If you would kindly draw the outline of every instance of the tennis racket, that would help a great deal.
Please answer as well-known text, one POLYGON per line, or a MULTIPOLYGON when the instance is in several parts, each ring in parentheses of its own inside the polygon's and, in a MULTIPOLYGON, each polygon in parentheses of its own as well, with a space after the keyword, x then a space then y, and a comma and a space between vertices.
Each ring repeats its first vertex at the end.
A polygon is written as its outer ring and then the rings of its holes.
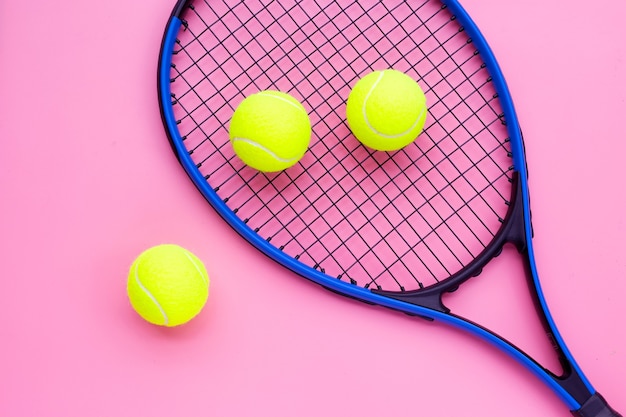
POLYGON ((492 52, 474 23, 456 0, 224 0, 180 1, 176 4, 165 30, 159 61, 158 78, 159 103, 165 128, 178 159, 204 197, 239 234, 268 256, 302 276, 341 295, 455 326, 487 341, 519 361, 558 395, 576 417, 619 416, 587 380, 565 345, 548 310, 540 285, 534 260, 526 162, 521 132, 507 86, 492 52), (449 310, 442 301, 442 295, 455 290, 479 272, 508 243, 513 244, 524 259, 529 285, 539 316, 559 358, 563 373, 551 372, 502 336, 449 310), (235 108, 246 96, 265 89, 285 91, 302 101, 312 121, 313 135, 308 152, 298 164, 278 174, 263 174, 243 165, 229 143, 228 124, 235 108), (426 94, 429 112, 424 131, 414 143, 396 152, 375 152, 361 145, 351 134, 345 120, 345 101, 354 83, 369 71, 390 68, 403 71, 419 82, 426 94))

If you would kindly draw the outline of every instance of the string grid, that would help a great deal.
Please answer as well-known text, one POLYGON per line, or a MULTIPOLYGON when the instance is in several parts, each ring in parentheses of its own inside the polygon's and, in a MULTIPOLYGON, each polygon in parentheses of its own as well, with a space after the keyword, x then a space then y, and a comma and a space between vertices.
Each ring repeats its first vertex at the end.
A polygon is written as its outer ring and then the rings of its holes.
POLYGON ((171 87, 174 112, 186 148, 211 187, 238 217, 268 242, 303 263, 329 275, 357 285, 391 291, 405 291, 428 287, 454 274, 471 262, 491 241, 500 228, 512 194, 511 179, 512 162, 508 136, 499 100, 481 57, 463 29, 440 1, 362 0, 208 0, 195 2, 185 11, 172 62, 171 87), (311 119, 313 133, 309 150, 297 165, 277 174, 263 174, 243 165, 234 153, 228 139, 228 125, 235 108, 247 95, 269 88, 290 93, 304 104, 311 119), (377 152, 364 147, 352 135, 345 120, 345 102, 352 86, 369 71, 390 68, 403 71, 418 81, 427 96, 428 114, 424 131, 412 145, 395 152, 377 152))

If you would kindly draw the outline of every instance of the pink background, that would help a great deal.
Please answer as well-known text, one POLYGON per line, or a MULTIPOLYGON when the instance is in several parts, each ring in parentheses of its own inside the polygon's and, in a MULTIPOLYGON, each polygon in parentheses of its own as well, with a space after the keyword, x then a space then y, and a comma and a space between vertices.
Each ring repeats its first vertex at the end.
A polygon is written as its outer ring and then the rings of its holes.
MULTIPOLYGON (((0 416, 380 416, 569 415, 564 406, 529 373, 490 346, 447 327, 346 300, 319 289, 270 261, 235 234, 204 202, 174 158, 163 131, 158 110, 155 75, 161 35, 174 1, 30 1, 0 2, 0 297, 0 416), (125 294, 126 273, 135 256, 147 247, 167 242, 183 245, 203 259, 212 279, 211 294, 205 311, 189 325, 165 330, 145 323, 131 310, 125 294)), ((626 4, 622 2, 465 0, 464 4, 493 47, 508 81, 524 131, 529 162, 536 251, 546 297, 567 344, 595 386, 623 414, 626 409, 626 330, 624 326, 626 283, 624 161, 626 153, 626 43, 626 4)), ((534 326, 516 318, 531 307, 519 295, 524 289, 517 256, 508 249, 482 276, 446 300, 453 308, 513 338, 550 365, 552 361, 534 326), (490 294, 504 294, 504 300, 483 301, 490 294)))

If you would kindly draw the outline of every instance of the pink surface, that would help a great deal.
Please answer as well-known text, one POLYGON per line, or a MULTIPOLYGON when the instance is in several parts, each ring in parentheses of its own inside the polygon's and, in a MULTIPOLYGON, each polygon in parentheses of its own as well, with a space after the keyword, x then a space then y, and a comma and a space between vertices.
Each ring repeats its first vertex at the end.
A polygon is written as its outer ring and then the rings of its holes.
MULTIPOLYGON (((4 2, 0 7, 0 92, 0 257, 2 268, 0 283, 0 416, 304 416, 527 415, 569 416, 560 402, 524 369, 484 343, 446 327, 345 300, 300 279, 258 253, 222 222, 196 191, 172 155, 161 125, 155 89, 156 62, 162 31, 173 4, 170 0, 147 3, 112 0, 105 2, 4 2), (205 261, 213 282, 206 310, 188 326, 164 330, 147 324, 131 310, 125 294, 126 275, 133 258, 146 248, 167 241, 187 247, 205 261)), ((622 413, 626 412, 626 331, 621 320, 626 314, 621 294, 626 290, 626 257, 624 250, 626 199, 622 181, 625 146, 626 75, 626 5, 618 0, 603 3, 573 2, 510 2, 466 0, 464 4, 486 35, 507 77, 524 131, 529 163, 536 251, 545 294, 565 340, 596 388, 622 413)), ((521 262, 508 250, 474 282, 448 298, 450 305, 520 342, 549 365, 553 362, 536 334, 536 326, 516 318, 530 306, 519 295, 524 285, 517 271, 505 281, 521 262), (483 301, 484 292, 507 295, 504 300, 483 301)))

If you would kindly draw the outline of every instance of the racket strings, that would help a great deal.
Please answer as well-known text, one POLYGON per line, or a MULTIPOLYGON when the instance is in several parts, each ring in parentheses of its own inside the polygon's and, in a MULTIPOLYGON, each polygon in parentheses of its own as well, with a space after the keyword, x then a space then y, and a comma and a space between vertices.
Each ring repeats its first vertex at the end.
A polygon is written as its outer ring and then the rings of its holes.
MULTIPOLYGON (((194 45, 199 44, 203 49, 203 53, 193 59, 193 68, 202 71, 202 66, 198 65, 202 60, 211 58, 210 50, 204 47, 203 41, 200 40, 202 36, 213 29, 220 29, 214 27, 205 20, 200 13, 196 12, 196 8, 192 6, 192 10, 196 13, 197 18, 203 23, 202 29, 198 32, 194 33, 192 39, 185 45, 180 44, 182 49, 175 52, 186 51, 186 47, 192 44, 194 45)), ((244 21, 239 19, 233 8, 229 8, 227 13, 223 16, 218 16, 211 12, 213 19, 217 22, 231 14, 236 18, 239 24, 236 28, 232 29, 233 33, 240 29, 245 30, 250 36, 250 41, 244 44, 239 44, 239 48, 231 53, 234 56, 241 52, 245 53, 254 41, 255 34, 246 29, 253 20, 258 20, 257 14, 243 3, 242 4, 250 13, 250 18, 244 21)), ((319 14, 324 14, 328 20, 328 24, 332 24, 335 28, 336 34, 330 38, 326 37, 323 45, 333 46, 337 36, 342 36, 343 29, 337 26, 332 22, 340 15, 338 14, 331 16, 325 13, 325 9, 320 9, 319 14)), ((272 38, 275 42, 274 48, 266 50, 265 54, 269 56, 277 49, 281 49, 282 54, 289 59, 291 55, 298 47, 295 43, 291 50, 283 50, 281 44, 276 39, 272 38)), ((207 106, 207 102, 212 101, 216 96, 211 96, 201 101, 197 108, 185 110, 190 117, 200 106, 207 106)), ((233 60, 233 64, 239 66, 240 73, 247 73, 253 70, 258 64, 255 60, 250 67, 243 68, 237 60, 233 60)), ((296 6, 289 9, 283 9, 283 14, 273 17, 273 21, 277 22, 281 19, 290 16, 296 6)), ((341 57, 343 48, 350 46, 350 40, 344 36, 346 43, 341 49, 336 48, 334 53, 330 55, 327 59, 332 59, 334 56, 341 57)), ((306 55, 298 62, 291 60, 290 68, 295 69, 299 69, 303 60, 310 60, 310 56, 306 55)), ((195 93, 199 83, 195 85, 189 85, 187 91, 179 95, 182 97, 189 93, 195 93)), ((312 73, 302 73, 300 70, 300 82, 304 82, 312 73)), ((324 36, 323 26, 321 27, 316 27, 314 34, 324 36)), ((178 72, 176 79, 183 77, 186 71, 192 68, 191 65, 184 70, 178 72)), ((205 120, 198 120, 193 122, 200 130, 205 120)), ((210 80, 213 73, 203 73, 203 79, 210 80)), ((367 10, 360 7, 362 13, 357 18, 367 16, 367 10)), ((344 60, 345 66, 342 70, 346 69, 352 64, 344 60)), ((221 89, 215 88, 215 95, 221 95, 221 89)), ((226 104, 229 102, 229 98, 222 97, 222 102, 226 104)), ((239 86, 243 89, 250 86, 250 83, 239 86)), ((203 132, 207 138, 214 132, 203 132)), ((382 55, 389 52, 389 50, 376 52, 382 55)), ((370 49, 375 49, 375 44, 373 42, 366 52, 370 49)), ((191 29, 185 21, 186 31, 191 29)), ((390 68, 396 62, 388 62, 390 68)), ((310 17, 313 22, 316 15, 310 17)), ((271 31, 265 30, 264 31, 271 35, 271 31)), ((293 84, 297 90, 298 83, 293 84)), ((262 10, 268 10, 265 5, 262 10)), ((373 27, 378 22, 372 22, 373 27)), ((402 23, 396 20, 397 25, 402 23)), ((278 24, 276 28, 282 28, 278 24)), ((339 13, 345 14, 344 10, 339 13)), ((371 26, 364 29, 369 30, 371 26)), ((350 80, 344 82, 348 84, 350 80)), ((237 80, 231 80, 233 83, 237 80)), ((251 59, 253 57, 248 54, 251 59)))
MULTIPOLYGON (((383 206, 379 208, 384 211, 388 208, 393 208, 395 203, 398 198, 402 197, 406 198, 408 192, 413 191, 412 185, 410 185, 402 189, 398 188, 400 194, 393 199, 391 199, 383 206)), ((451 216, 447 218, 443 218, 439 215, 439 223, 433 226, 431 230, 425 235, 421 237, 422 239, 428 237, 432 233, 436 233, 439 227, 445 226, 446 222, 451 216)), ((389 177, 387 182, 381 185, 383 189, 388 186, 393 186, 396 182, 397 176, 395 177, 389 177)), ((411 209, 417 213, 426 205, 430 203, 430 200, 425 200, 423 204, 419 206, 412 205, 411 209)), ((318 237, 321 239, 325 239, 327 233, 332 233, 337 224, 329 224, 326 234, 322 234, 318 237)), ((285 206, 280 210, 275 213, 278 216, 280 216, 281 212, 285 210, 291 206, 292 201, 285 200, 285 206)), ((353 200, 354 206, 354 210, 345 214, 346 217, 350 217, 355 212, 353 211, 359 210, 359 206, 357 202, 353 200)), ((492 181, 485 189, 479 190, 474 198, 479 198, 482 192, 484 192, 487 187, 493 187, 494 183, 492 181)), ((329 207, 324 211, 315 213, 322 218, 333 207, 329 207)), ((298 189, 300 195, 306 195, 311 188, 306 188, 302 189, 298 189)), ((281 199, 283 195, 279 189, 275 190, 276 193, 274 198, 281 199)), ((348 240, 362 230, 358 229, 355 229, 352 234, 347 236, 348 240)), ((354 189, 343 190, 348 198, 354 190, 354 189)), ((318 200, 309 200, 311 207, 315 207, 318 200)), ((261 229, 266 226, 270 219, 268 219, 258 227, 261 229)), ((293 219, 284 225, 287 229, 295 219, 293 219)), ((389 233, 386 235, 380 235, 382 241, 384 242, 386 237, 388 237, 389 233)), ((459 173, 456 179, 460 179, 466 173, 459 173)), ((399 259, 402 259, 402 256, 406 254, 406 253, 397 254, 399 259)), ((471 203, 471 199, 463 204, 467 206, 471 203)), ((298 235, 290 237, 294 240, 298 240, 298 235)), ((471 251, 468 247, 464 245, 464 246, 468 253, 471 253, 471 251)), ((356 184, 356 187, 360 187, 361 191, 366 191, 358 184, 356 184)), ((299 180, 295 177, 294 181, 296 184, 299 180)), ((445 188, 437 193, 440 195, 442 191, 445 191, 445 188)), ((422 172, 421 175, 425 175, 429 172, 422 172)), ((477 167, 475 163, 472 167, 473 168, 477 167)), ((503 176, 507 174, 507 172, 503 172, 503 176)), ((322 265, 325 259, 322 259, 321 261, 322 265)), ((419 188, 416 192, 420 193, 419 188)), ((401 171, 398 175, 402 175, 401 171)), ((449 183, 446 187, 450 187, 449 183)), ((305 248, 305 250, 310 249, 310 248, 305 248)), ((478 240, 479 238, 477 235, 476 237, 478 240)), ((462 243, 461 239, 458 240, 462 243)), ((486 159, 489 156, 485 156, 486 159)), ((431 169, 435 169, 433 166, 431 169)), ((411 246, 410 249, 414 249, 411 246)), ((381 168, 383 166, 378 166, 381 168)), ((321 198, 321 194, 319 198, 317 199, 321 198)), ((481 220, 478 218, 479 222, 481 220)), ((414 231, 418 233, 415 229, 414 231)), ((264 190, 260 190, 261 192, 264 190)), ((329 256, 333 254, 329 254, 329 256)))
MULTIPOLYGON (((396 261, 390 265, 390 267, 399 262, 403 264, 408 270, 408 268, 402 260, 409 252, 415 249, 415 245, 411 245, 401 235, 399 236, 407 246, 407 249, 401 253, 394 253, 394 258, 396 261)), ((434 225, 430 231, 425 235, 419 237, 422 239, 429 237, 430 234, 437 234, 437 230, 441 227, 445 227, 447 222, 454 214, 445 219, 440 216, 438 224, 434 225)), ((336 261, 333 256, 333 252, 329 251, 328 255, 324 258, 318 260, 318 263, 314 265, 314 268, 318 268, 324 272, 324 269, 319 266, 329 259, 336 261)), ((320 240, 324 240, 328 234, 335 233, 334 231, 338 224, 332 224, 326 223, 328 231, 318 237, 320 240)), ((369 254, 365 253, 359 257, 355 257, 355 262, 347 267, 348 270, 352 268, 357 264, 361 264, 362 260, 369 254)), ((292 241, 299 241, 300 235, 305 232, 301 230, 300 234, 290 236, 290 240, 283 243, 283 246, 288 244, 292 241)), ((488 186, 481 190, 477 190, 476 195, 472 198, 480 198, 486 188, 495 186, 493 181, 488 186)), ((346 238, 348 240, 359 234, 365 225, 353 231, 352 234, 347 235, 346 238)), ((292 202, 286 200, 284 208, 275 213, 276 216, 280 216, 281 212, 290 207, 292 202)), ((381 186, 383 187, 395 184, 396 177, 389 177, 387 182, 381 186)), ((395 199, 393 200, 389 200, 385 206, 380 207, 381 210, 385 210, 389 207, 394 207, 395 199)), ((378 233, 381 242, 386 242, 392 232, 389 232, 385 235, 378 233)), ((455 237, 459 240, 467 252, 474 256, 478 253, 473 253, 465 244, 464 246, 462 239, 455 235, 455 237)), ((422 206, 412 206, 412 208, 417 214, 425 204, 430 204, 430 200, 426 200, 422 206)), ((402 196, 406 197, 408 191, 412 191, 412 186, 409 186, 404 189, 399 190, 402 196)), ((368 287, 375 282, 383 274, 379 274, 379 276, 371 277, 371 281, 364 286, 368 287)), ((353 215, 355 211, 359 210, 359 206, 357 202, 353 201, 355 205, 354 211, 346 213, 346 217, 353 215)), ((300 189, 299 187, 297 195, 306 195, 309 190, 308 188, 300 189)), ((326 210, 321 212, 317 211, 316 214, 318 217, 323 219, 325 214, 331 209, 329 208, 326 210)), ((282 198, 283 195, 280 190, 276 189, 274 198, 282 198)), ((311 207, 315 207, 318 200, 308 200, 311 207)), ((303 248, 304 253, 310 251, 314 245, 314 244, 303 248)), ((269 220, 267 220, 263 223, 257 228, 257 231, 266 226, 269 220)), ((343 190, 347 196, 351 195, 354 189, 349 189, 347 190, 343 190)), ((457 179, 462 178, 466 172, 459 172, 459 174, 452 182, 457 179)), ((494 150, 487 152, 484 158, 489 158, 491 154, 498 149, 494 149, 494 150)), ((290 223, 296 220, 292 218, 291 222, 284 224, 285 228, 289 230, 290 223)), ((439 262, 441 266, 445 269, 447 273, 452 274, 449 270, 448 271, 443 263, 439 262)), ((467 208, 473 199, 471 199, 464 204, 467 208)), ((430 248, 426 247, 434 257, 435 255, 430 248)), ((298 178, 293 178, 294 183, 298 183, 298 178)), ((463 220, 469 231, 471 231, 468 224, 463 220)), ((459 263, 460 259, 451 251, 459 263)), ((505 176, 508 171, 503 171, 501 175, 505 176)), ((360 188, 364 191, 361 186, 357 182, 356 186, 360 188)), ((476 219, 482 222, 479 216, 477 214, 476 219)), ((476 234, 472 232, 477 239, 481 239, 476 234)), ((449 249, 451 248, 444 242, 442 243, 449 249)), ((398 283, 401 290, 404 290, 403 286, 398 283)), ((433 165, 430 169, 436 169, 436 165, 433 165)), ((388 266, 383 272, 388 272, 389 268, 388 266)), ((429 172, 422 172, 421 175, 423 176, 429 172)), ((477 164, 473 164, 471 168, 475 168, 477 164)), ((431 275, 436 279, 435 275, 431 271, 431 275)), ((450 230, 451 234, 455 234, 454 231, 450 230)), ((417 230, 413 229, 414 232, 418 234, 417 230)), ((450 184, 443 188, 450 187, 450 184)), ((267 239, 271 240, 272 236, 267 239)), ((486 125, 484 129, 488 129, 486 125)), ((326 172, 333 171, 331 169, 326 172)), ((306 170, 302 175, 306 174, 306 170)), ((424 264, 427 269, 429 267, 424 264)), ((472 211, 471 206, 469 211, 472 211)), ((493 232, 490 237, 493 237, 493 232)), ((486 245, 488 241, 483 244, 486 245)), ((424 217, 423 220, 427 221, 424 217)), ((346 175, 350 175, 347 172, 346 175)), ((418 188, 417 192, 420 192, 418 188)), ((393 251, 393 248, 389 248, 393 251)), ((382 260, 378 260, 382 263, 382 260)))
MULTIPOLYGON (((388 265, 383 272, 377 276, 371 277, 371 281, 364 286, 368 287, 376 282, 378 278, 389 272, 390 268, 399 262, 408 269, 408 266, 402 261, 410 252, 415 251, 417 244, 410 244, 401 234, 399 237, 406 245, 406 250, 403 252, 396 253, 390 245, 389 247, 394 253, 394 262, 387 262, 388 265)), ((457 213, 454 213, 446 218, 439 217, 439 223, 433 226, 427 234, 419 236, 421 240, 428 238, 432 234, 437 235, 439 228, 446 227, 446 222, 452 218, 457 213)), ((449 232, 455 236, 469 255, 477 256, 471 250, 455 232, 454 230, 449 229, 449 232)), ((360 257, 356 258, 355 262, 345 269, 350 269, 361 262, 369 253, 363 253, 360 257)), ((387 242, 387 239, 392 235, 393 231, 389 231, 384 235, 379 234, 381 242, 387 242)), ((454 253, 446 242, 442 242, 460 264, 461 261, 458 256, 454 253)), ((444 263, 437 258, 437 261, 441 267, 445 269, 447 273, 451 275, 453 271, 449 271, 444 263)), ((359 229, 355 229, 352 234, 346 237, 349 239, 359 234, 364 226, 359 229)), ((390 200, 382 209, 383 210, 394 206, 394 200, 390 200)), ((327 257, 320 260, 319 264, 323 265, 325 261, 332 257, 332 253, 329 253, 327 257)), ((437 280, 436 276, 427 265, 422 263, 424 267, 428 269, 434 279, 437 280)), ((486 187, 479 192, 484 192, 487 188, 495 186, 493 181, 486 187)), ((425 247, 433 256, 437 257, 430 247, 425 247)), ((423 208, 423 205, 419 207, 414 207, 416 212, 419 213, 419 209, 423 208)), ((406 289, 400 284, 398 284, 402 292, 406 289)), ((468 207, 472 200, 465 202, 465 206, 468 207)), ((330 226, 328 233, 332 232, 334 226, 330 226)), ((406 189, 401 191, 406 198, 406 189)), ((420 233, 412 227, 412 229, 418 235, 420 233)), ((319 239, 323 239, 327 236, 323 234, 319 239)), ((472 232, 477 239, 481 239, 477 235, 472 232)), ((466 221, 462 219, 465 225, 469 226, 466 221)), ((305 251, 311 249, 311 247, 306 247, 305 251)), ((508 179, 507 173, 502 174, 508 179)), ((293 239, 297 240, 298 236, 294 236, 293 239)), ((348 217, 354 213, 347 213, 348 217)), ((407 226, 411 227, 410 222, 407 226)), ((325 213, 319 213, 323 216, 325 213)), ((478 198, 477 194, 474 198, 478 198)), ((421 218, 426 221, 426 218, 421 218)), ((424 205, 428 204, 427 201, 424 205)))
POLYGON ((205 0, 187 12, 173 60, 172 79, 173 104, 183 142, 202 175, 233 212, 271 244, 313 268, 358 285, 396 291, 423 288, 443 280, 465 266, 488 245, 500 227, 511 194, 510 179, 511 158, 502 111, 485 67, 467 35, 440 2, 430 0, 411 5, 399 0, 368 1, 334 0, 298 1, 251 0, 243 2, 205 0), (244 167, 233 152, 228 140, 228 123, 236 106, 245 96, 265 88, 287 91, 302 100, 310 115, 314 134, 309 151, 298 165, 279 174, 265 175, 244 167), (425 130, 416 143, 392 154, 368 151, 353 138, 345 121, 345 101, 355 81, 370 70, 393 67, 411 74, 425 89, 430 110, 425 130))

